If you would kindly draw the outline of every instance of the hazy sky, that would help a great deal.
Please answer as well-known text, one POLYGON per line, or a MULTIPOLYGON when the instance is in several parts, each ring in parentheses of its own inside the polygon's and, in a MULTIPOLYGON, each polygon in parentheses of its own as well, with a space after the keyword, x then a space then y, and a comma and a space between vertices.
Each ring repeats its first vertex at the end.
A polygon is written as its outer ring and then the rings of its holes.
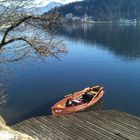
POLYGON ((53 1, 53 2, 57 2, 64 3, 64 4, 76 1, 81 1, 79 0, 35 0, 35 4, 37 4, 39 6, 44 6, 53 1))

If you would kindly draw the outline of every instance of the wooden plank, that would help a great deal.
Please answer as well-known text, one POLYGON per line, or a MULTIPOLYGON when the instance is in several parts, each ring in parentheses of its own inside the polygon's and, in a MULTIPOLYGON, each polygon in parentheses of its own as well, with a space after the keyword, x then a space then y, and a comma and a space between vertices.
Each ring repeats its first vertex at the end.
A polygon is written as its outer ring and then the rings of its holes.
POLYGON ((39 122, 40 121, 46 125, 50 124, 49 125, 51 129, 52 127, 53 131, 55 131, 57 134, 57 138, 61 138, 62 137, 68 139, 72 138, 69 136, 69 132, 65 130, 67 130, 65 127, 64 130, 63 130, 61 125, 56 124, 55 122, 51 122, 51 121, 45 118, 38 118, 39 122))
POLYGON ((68 115, 57 118, 53 116, 45 116, 32 118, 14 125, 12 128, 21 132, 28 134, 37 139, 42 140, 140 140, 140 118, 122 112, 109 110, 110 111, 106 111, 94 112, 93 111, 89 112, 76 113, 72 115, 68 115))
POLYGON ((116 123, 117 124, 119 124, 127 128, 133 132, 136 133, 134 132, 140 130, 140 121, 138 121, 135 123, 134 124, 131 120, 131 118, 129 118, 129 122, 126 118, 115 115, 112 116, 112 112, 110 115, 110 112, 107 112, 103 113, 105 112, 101 113, 95 112, 94 115, 97 115, 107 119, 116 123))
POLYGON ((86 118, 82 119, 80 115, 80 119, 72 116, 68 117, 67 119, 72 121, 76 121, 76 123, 85 129, 85 133, 87 133, 87 134, 92 136, 98 139, 102 139, 106 140, 113 139, 109 136, 111 135, 105 135, 105 133, 102 133, 101 128, 101 126, 98 130, 97 127, 91 127, 91 126, 86 120, 86 118))
POLYGON ((117 110, 110 110, 108 111, 116 114, 119 114, 124 117, 129 118, 131 118, 131 120, 138 121, 140 121, 140 117, 139 117, 129 114, 128 113, 117 110))
MULTIPOLYGON (((46 118, 41 118, 44 122, 48 122, 46 123, 46 126, 49 121, 49 123, 54 124, 56 125, 53 127, 53 128, 59 132, 60 131, 65 133, 63 134, 67 134, 66 135, 70 137, 68 138, 74 139, 78 139, 79 138, 83 139, 84 138, 79 135, 80 131, 78 130, 76 131, 75 128, 77 126, 74 127, 68 124, 69 123, 65 121, 65 122, 60 123, 60 120, 59 122, 55 120, 58 118, 56 118, 48 120, 44 119, 46 118), (75 135, 75 131, 76 132, 78 132, 76 133, 77 135, 75 135), (78 135, 78 137, 76 136, 78 135)), ((62 134, 61 137, 59 138, 62 138, 62 134)))
MULTIPOLYGON (((117 138, 118 139, 120 140, 120 139, 125 139, 126 140, 126 139, 129 140, 126 137, 118 135, 116 133, 118 133, 118 130, 117 129, 114 129, 114 131, 112 132, 112 127, 110 125, 107 125, 100 121, 100 120, 96 120, 95 118, 92 117, 91 119, 90 117, 87 118, 86 121, 92 125, 94 124, 94 125, 96 125, 100 127, 100 130, 102 128, 104 130, 108 131, 109 133, 112 133, 120 138, 117 138)), ((85 115, 82 116, 85 117, 85 115)), ((114 138, 113 138, 114 139, 114 138)), ((116 139, 116 138, 115 139, 116 139)))
POLYGON ((117 122, 108 119, 104 117, 100 116, 95 113, 87 112, 87 113, 89 116, 89 118, 93 118, 91 119, 95 118, 99 119, 97 120, 99 121, 103 124, 101 125, 105 125, 106 128, 107 124, 111 129, 109 130, 111 131, 117 134, 117 135, 120 134, 121 136, 121 133, 123 137, 134 140, 138 139, 139 138, 132 133, 135 132, 128 129, 128 128, 116 123, 117 122))
POLYGON ((20 129, 15 129, 23 133, 25 133, 29 135, 30 135, 35 138, 39 136, 37 135, 40 134, 29 127, 31 126, 28 126, 27 122, 25 125, 23 122, 21 126, 20 124, 20 129))
POLYGON ((47 138, 48 136, 52 138, 55 138, 55 134, 53 133, 49 133, 53 131, 49 131, 49 129, 45 128, 46 129, 41 129, 44 128, 42 124, 40 128, 40 125, 35 118, 35 120, 31 119, 33 120, 29 120, 28 123, 27 121, 28 125, 33 126, 30 128, 33 128, 31 129, 35 131, 39 133, 38 134, 37 136, 40 138, 47 138))
POLYGON ((128 114, 120 113, 115 113, 117 112, 110 110, 112 111, 108 111, 105 113, 102 114, 107 114, 108 116, 113 118, 118 121, 120 121, 120 122, 130 126, 138 130, 140 130, 140 120, 133 118, 132 119, 132 115, 130 116, 126 115, 128 114))
MULTIPOLYGON (((129 119, 124 118, 126 117, 121 117, 120 115, 116 116, 118 115, 112 115, 112 113, 110 112, 106 112, 108 113, 103 113, 101 114, 103 118, 104 117, 108 118, 108 119, 113 121, 117 123, 117 124, 121 124, 122 126, 126 127, 131 130, 134 131, 135 134, 135 131, 140 131, 140 121, 137 121, 137 123, 133 123, 135 122, 131 121, 130 117, 129 119)), ((140 134, 139 135, 140 137, 140 134)))
MULTIPOLYGON (((89 134, 89 130, 85 128, 85 124, 84 127, 81 127, 83 126, 74 120, 70 120, 69 117, 67 120, 68 115, 67 117, 63 117, 63 120, 66 122, 62 124, 67 124, 69 128, 70 125, 71 125, 71 130, 68 128, 68 130, 72 132, 73 134, 74 135, 78 137, 76 138, 78 138, 82 139, 80 138, 85 139, 86 138, 93 139, 97 140, 97 137, 96 136, 92 134, 93 132, 93 130, 91 134, 90 132, 89 134), (75 133, 76 131, 76 135, 75 133)), ((61 118, 62 120, 62 117, 61 118)))
POLYGON ((41 118, 37 118, 35 119, 37 124, 39 124, 39 126, 42 125, 43 127, 42 126, 43 130, 40 130, 46 132, 48 131, 49 133, 49 137, 52 138, 52 137, 56 139, 58 139, 58 137, 63 136, 63 137, 67 137, 68 139, 67 135, 66 135, 62 132, 58 133, 55 128, 54 126, 55 125, 48 122, 46 125, 45 121, 40 121, 43 119, 41 118))
MULTIPOLYGON (((88 120, 87 117, 86 117, 82 115, 80 115, 80 121, 79 118, 72 116, 69 117, 72 118, 74 117, 75 119, 76 121, 76 119, 79 120, 80 123, 86 122, 87 125, 85 125, 89 127, 89 129, 91 129, 93 131, 97 130, 96 131, 96 133, 100 134, 98 135, 103 135, 104 136, 108 138, 106 139, 114 139, 125 140, 125 139, 118 136, 111 132, 106 130, 107 129, 102 128, 102 123, 101 126, 99 126, 92 121, 86 121, 88 120)), ((97 121, 96 118, 95 121, 97 121)))

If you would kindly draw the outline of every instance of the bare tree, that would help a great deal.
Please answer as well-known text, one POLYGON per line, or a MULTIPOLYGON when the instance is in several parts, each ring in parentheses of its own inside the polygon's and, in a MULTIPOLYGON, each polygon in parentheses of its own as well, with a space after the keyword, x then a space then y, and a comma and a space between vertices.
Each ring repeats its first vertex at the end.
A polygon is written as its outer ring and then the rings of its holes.
POLYGON ((54 35, 54 29, 56 25, 58 25, 62 17, 58 14, 41 15, 37 15, 28 12, 27 8, 31 6, 33 4, 28 0, 0 0, 0 62, 9 62, 16 61, 30 54, 31 55, 37 54, 42 57, 53 56, 59 59, 59 55, 66 52, 66 50, 62 41, 59 41, 55 40, 54 35), (48 29, 52 29, 51 31, 48 29))
MULTIPOLYGON (((43 57, 53 56, 59 59, 59 55, 66 52, 65 46, 64 46, 63 42, 54 38, 54 34, 55 28, 59 23, 62 17, 58 14, 40 15, 34 14, 34 11, 28 11, 29 7, 33 6, 33 3, 29 0, 0 0, 0 67, 0 74, 4 76, 4 78, 7 77, 3 74, 8 74, 9 70, 3 63, 4 62, 10 62, 17 61, 29 55, 33 56, 33 57, 37 55, 43 57)), ((6 97, 4 89, 1 83, 0 86, 0 106, 6 103, 6 97)), ((0 81, 3 81, 1 80, 2 76, 0 76, 0 81)))

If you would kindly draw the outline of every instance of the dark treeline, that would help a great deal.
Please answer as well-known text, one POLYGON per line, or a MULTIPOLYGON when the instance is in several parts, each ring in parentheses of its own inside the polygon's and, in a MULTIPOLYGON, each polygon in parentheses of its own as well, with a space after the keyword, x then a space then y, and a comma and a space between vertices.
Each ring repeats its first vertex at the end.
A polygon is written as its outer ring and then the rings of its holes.
POLYGON ((76 2, 72 3, 59 7, 56 8, 51 11, 55 12, 57 11, 64 15, 65 16, 70 13, 77 17, 83 17, 86 15, 91 17, 95 20, 110 20, 127 19, 135 19, 140 20, 140 0, 83 0, 85 1, 76 2))

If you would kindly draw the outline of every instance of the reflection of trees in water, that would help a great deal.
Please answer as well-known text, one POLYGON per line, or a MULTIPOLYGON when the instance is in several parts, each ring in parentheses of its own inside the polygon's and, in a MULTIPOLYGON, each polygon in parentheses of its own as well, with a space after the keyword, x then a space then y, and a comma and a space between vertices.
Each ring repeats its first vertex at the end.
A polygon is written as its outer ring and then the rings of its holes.
POLYGON ((7 100, 7 96, 5 90, 5 85, 2 83, 6 83, 4 82, 7 81, 12 78, 14 78, 15 74, 13 71, 8 65, 4 64, 1 63, 0 66, 0 110, 3 109, 3 105, 6 104, 7 100))
POLYGON ((86 42, 91 43, 95 43, 99 44, 103 47, 112 51, 118 55, 121 55, 122 57, 129 58, 136 58, 140 57, 140 38, 139 40, 140 32, 140 27, 131 25, 129 26, 120 26, 116 24, 97 24, 83 24, 79 25, 75 25, 68 27, 64 28, 62 32, 63 34, 69 36, 69 37, 78 40, 76 39, 80 39, 86 42))
POLYGON ((6 97, 4 88, 3 84, 0 84, 0 110, 1 108, 4 104, 6 104, 6 97))
POLYGON ((14 78, 15 77, 15 73, 14 72, 8 65, 4 64, 1 63, 0 66, 0 82, 3 82, 10 79, 10 78, 14 78))

